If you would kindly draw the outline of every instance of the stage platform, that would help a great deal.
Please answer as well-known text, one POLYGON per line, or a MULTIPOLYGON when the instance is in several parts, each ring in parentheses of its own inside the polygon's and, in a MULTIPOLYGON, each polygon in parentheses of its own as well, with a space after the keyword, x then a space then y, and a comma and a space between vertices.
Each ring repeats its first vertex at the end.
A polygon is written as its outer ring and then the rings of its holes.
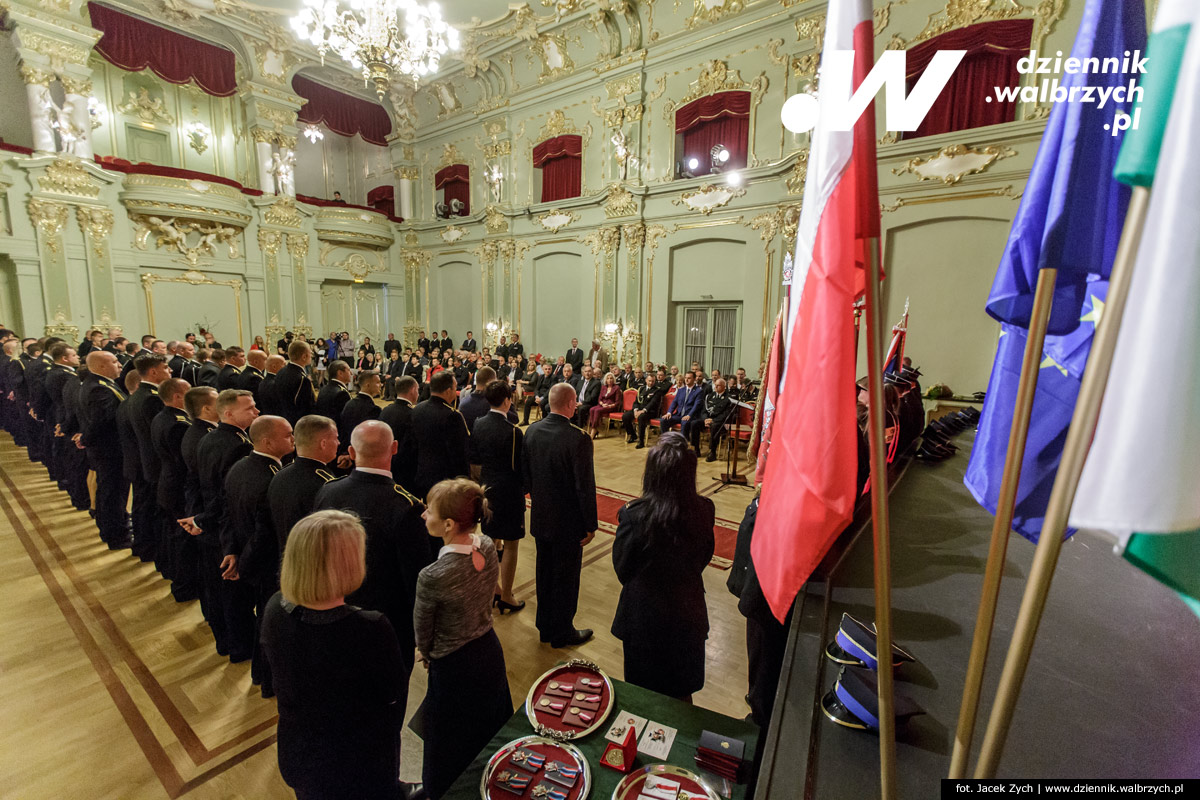
MULTIPOLYGON (((1169 590, 1112 553, 1111 545, 1094 535, 1078 534, 1065 543, 998 776, 1029 778, 1175 778, 1200 777, 1200 620, 1169 590)), ((897 762, 899 798, 937 798, 949 763, 993 518, 973 500, 962 482, 974 433, 958 436, 959 454, 942 463, 913 462, 892 493, 893 625, 897 641, 921 661, 896 671, 896 691, 910 696, 928 712, 898 731, 897 762)), ((869 522, 826 583, 810 582, 799 598, 756 798, 858 800, 879 796, 878 736, 838 726, 825 717, 818 703, 836 680, 838 667, 822 655, 845 610, 865 621, 873 620, 872 536, 869 522)), ((971 765, 975 761, 1035 549, 1032 543, 1011 534, 971 765)))

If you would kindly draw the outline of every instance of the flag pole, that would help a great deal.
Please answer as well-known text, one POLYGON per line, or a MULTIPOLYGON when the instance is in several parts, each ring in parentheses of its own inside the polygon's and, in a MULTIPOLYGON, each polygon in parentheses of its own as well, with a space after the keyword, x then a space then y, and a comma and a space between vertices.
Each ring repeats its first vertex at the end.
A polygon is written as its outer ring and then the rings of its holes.
POLYGON ((987 658, 1006 558, 1007 543, 1010 533, 1041 361, 1057 277, 1057 269, 1042 269, 1039 273, 1012 421, 984 576, 984 580, 964 686, 949 773, 949 779, 962 779, 966 774, 987 658))
POLYGON ((1131 198, 1121 240, 1111 273, 1104 313, 1099 320, 1065 443, 1062 457, 1048 503, 1044 522, 986 731, 975 773, 976 778, 994 778, 1010 726, 1060 551, 1069 514, 1096 426, 1101 403, 1109 375, 1149 204, 1150 189, 1135 185, 1131 198))
POLYGON ((880 285, 879 239, 873 237, 867 240, 867 273, 865 277, 865 303, 869 400, 868 427, 874 548, 875 617, 877 658, 881 666, 878 670, 878 694, 881 796, 885 800, 892 800, 896 797, 894 692, 892 666, 890 539, 888 513, 888 482, 883 430, 884 401, 882 379, 882 368, 878 368, 882 346, 880 285))

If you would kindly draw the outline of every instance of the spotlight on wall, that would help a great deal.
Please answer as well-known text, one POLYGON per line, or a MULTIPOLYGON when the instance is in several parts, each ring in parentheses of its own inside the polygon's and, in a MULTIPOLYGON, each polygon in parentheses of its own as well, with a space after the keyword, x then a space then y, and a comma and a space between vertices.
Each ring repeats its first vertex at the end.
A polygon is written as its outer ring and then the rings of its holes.
POLYGON ((711 172, 720 172, 728 161, 731 155, 729 150, 723 144, 716 144, 710 150, 710 154, 711 172))
POLYGON ((699 162, 697 158, 693 157, 687 160, 687 166, 688 170, 694 172, 699 166, 699 162))
POLYGON ((736 187, 741 185, 743 181, 741 174, 736 171, 727 174, 726 180, 728 185, 731 186, 736 187))

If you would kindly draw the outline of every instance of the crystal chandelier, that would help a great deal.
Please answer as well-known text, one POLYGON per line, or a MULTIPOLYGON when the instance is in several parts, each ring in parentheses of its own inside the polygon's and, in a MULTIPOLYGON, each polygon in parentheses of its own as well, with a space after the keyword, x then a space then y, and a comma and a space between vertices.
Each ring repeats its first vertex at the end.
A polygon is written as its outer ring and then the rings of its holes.
POLYGON ((381 99, 388 89, 394 72, 406 78, 415 86, 420 77, 436 71, 441 56, 458 45, 458 31, 444 22, 436 3, 424 8, 414 0, 349 0, 347 9, 337 0, 304 0, 304 5, 291 22, 297 35, 317 48, 323 62, 326 51, 333 50, 354 67, 361 70, 364 80, 373 84, 381 99))

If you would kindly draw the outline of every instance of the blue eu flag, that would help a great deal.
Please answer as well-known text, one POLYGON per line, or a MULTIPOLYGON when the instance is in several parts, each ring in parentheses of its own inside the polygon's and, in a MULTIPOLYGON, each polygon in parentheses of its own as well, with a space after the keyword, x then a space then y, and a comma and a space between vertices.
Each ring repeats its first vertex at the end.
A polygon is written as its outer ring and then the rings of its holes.
MULTIPOLYGON (((1067 73, 1059 83, 1067 92, 1068 101, 1054 103, 985 309, 998 321, 1029 328, 1038 273, 1045 268, 1059 269, 1048 331, 1057 336, 1076 329, 1091 276, 1108 277, 1119 240, 1130 189, 1113 179, 1113 170, 1123 137, 1111 135, 1116 112, 1129 113, 1132 102, 1115 103, 1111 91, 1141 76, 1134 73, 1109 72, 1097 74, 1067 73), (1069 100, 1074 87, 1091 87, 1092 102, 1082 102, 1083 89, 1075 90, 1075 101, 1069 100), (1103 109, 1096 100, 1102 93, 1109 98, 1103 109)), ((1143 0, 1088 0, 1072 53, 1075 58, 1124 59, 1125 51, 1145 50, 1145 13, 1143 0)))
MULTIPOLYGON (((1112 177, 1123 136, 1111 135, 1115 114, 1132 110, 1131 97, 1117 104, 1109 93, 1109 103, 1063 102, 1054 104, 986 306, 987 312, 1003 324, 978 432, 964 481, 979 503, 995 514, 1039 270, 1058 268, 1056 288, 1040 368, 1014 512, 1013 530, 1034 541, 1039 536, 1097 321, 1100 316, 1128 202, 1129 189, 1112 177)), ((1145 47, 1145 21, 1143 0, 1088 0, 1072 54, 1077 59, 1119 58, 1145 47)), ((1127 85, 1134 74, 1112 72, 1063 75, 1063 87, 1091 86, 1093 97, 1127 85)))

